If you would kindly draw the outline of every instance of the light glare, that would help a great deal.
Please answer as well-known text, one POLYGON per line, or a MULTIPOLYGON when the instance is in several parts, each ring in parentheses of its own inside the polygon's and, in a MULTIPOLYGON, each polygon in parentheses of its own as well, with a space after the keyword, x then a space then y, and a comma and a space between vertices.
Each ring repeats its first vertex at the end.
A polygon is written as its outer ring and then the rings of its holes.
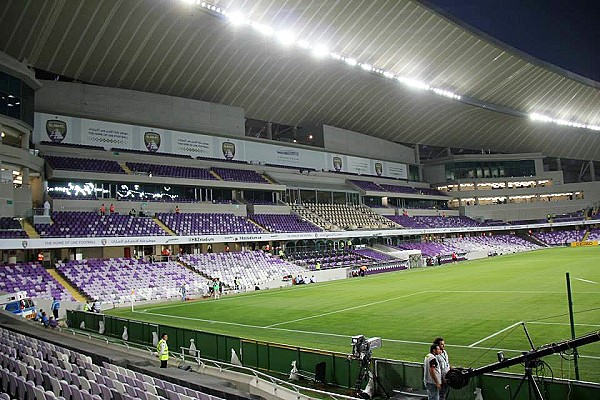
POLYGON ((323 45, 318 45, 313 48, 313 55, 316 57, 320 58, 325 56, 329 54, 329 52, 328 48, 323 45))

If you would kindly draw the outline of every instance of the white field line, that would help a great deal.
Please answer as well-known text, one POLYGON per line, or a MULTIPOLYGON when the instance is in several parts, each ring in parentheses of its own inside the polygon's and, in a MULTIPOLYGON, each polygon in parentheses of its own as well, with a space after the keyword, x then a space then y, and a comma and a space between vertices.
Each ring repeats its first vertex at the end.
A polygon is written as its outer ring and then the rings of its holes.
POLYGON ((362 304, 357 306, 350 307, 343 309, 328 312, 315 315, 282 322, 277 323, 265 326, 265 328, 270 328, 285 324, 297 322, 310 319, 317 318, 334 314, 371 306, 383 303, 413 296, 423 294, 428 292, 426 291, 422 291, 386 299, 374 302, 362 304))
MULTIPOLYGON (((304 334, 311 335, 324 336, 345 338, 349 338, 349 335, 323 332, 301 330, 253 325, 213 320, 209 320, 197 318, 170 315, 138 311, 133 311, 136 313, 154 315, 187 320, 235 326, 260 329, 304 334)), ((447 345, 448 348, 457 348, 489 351, 490 350, 522 353, 523 350, 510 349, 504 348, 491 348, 475 346, 459 345, 447 345)), ((396 339, 382 338, 383 341, 388 342, 395 343, 412 344, 428 346, 432 343, 429 342, 415 341, 396 339)), ((580 358, 599 359, 600 361, 600 357, 592 356, 586 356, 580 355, 580 358)))
POLYGON ((469 345, 468 347, 472 347, 476 346, 481 343, 506 331, 524 322, 520 321, 509 326, 490 335, 480 340, 469 345))
POLYGON ((575 278, 575 279, 583 282, 595 284, 600 284, 597 282, 593 281, 580 278, 575 278))
MULTIPOLYGON (((550 325, 557 325, 570 326, 570 324, 568 323, 550 322, 535 321, 531 322, 527 322, 527 324, 531 324, 550 325)), ((599 324, 592 324, 576 323, 575 326, 588 327, 592 327, 596 328, 600 326, 599 324)))

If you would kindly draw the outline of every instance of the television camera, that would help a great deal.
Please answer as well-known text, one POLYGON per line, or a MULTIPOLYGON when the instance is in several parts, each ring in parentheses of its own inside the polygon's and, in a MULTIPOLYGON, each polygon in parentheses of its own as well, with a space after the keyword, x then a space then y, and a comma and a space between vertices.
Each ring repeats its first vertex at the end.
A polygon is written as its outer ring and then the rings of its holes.
POLYGON ((374 388, 373 379, 377 380, 370 368, 372 351, 382 346, 382 341, 380 337, 375 337, 367 339, 364 335, 356 335, 351 338, 352 350, 352 354, 347 358, 359 360, 359 372, 355 382, 354 392, 357 397, 369 399, 373 396, 374 388), (365 389, 361 389, 365 381, 367 382, 365 389))

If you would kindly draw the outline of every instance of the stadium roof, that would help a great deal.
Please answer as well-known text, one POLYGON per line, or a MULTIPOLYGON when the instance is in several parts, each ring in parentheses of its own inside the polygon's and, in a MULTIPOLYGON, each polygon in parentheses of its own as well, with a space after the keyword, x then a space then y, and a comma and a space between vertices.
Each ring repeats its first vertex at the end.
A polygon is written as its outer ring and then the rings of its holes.
POLYGON ((528 116, 533 113, 595 126, 600 126, 600 84, 536 60, 466 27, 417 2, 405 0, 392 1, 326 0, 213 0, 214 10, 192 0, 52 1, 22 1, 12 0, 0 12, 0 50, 37 68, 93 84, 180 96, 242 107, 248 117, 301 126, 324 123, 393 141, 455 147, 482 148, 505 152, 540 152, 549 156, 600 160, 600 131, 531 120, 528 116), (312 44, 325 46, 339 57, 351 58, 382 71, 366 71, 359 65, 353 66, 328 54, 320 59, 296 45, 283 45, 277 39, 280 30, 287 30, 312 44), (248 18, 275 29, 272 37, 259 34, 260 26, 234 26, 218 7, 240 12, 248 18), (383 71, 424 82, 430 90, 418 90, 382 75, 383 71), (434 93, 433 87, 463 96, 460 101, 434 93))

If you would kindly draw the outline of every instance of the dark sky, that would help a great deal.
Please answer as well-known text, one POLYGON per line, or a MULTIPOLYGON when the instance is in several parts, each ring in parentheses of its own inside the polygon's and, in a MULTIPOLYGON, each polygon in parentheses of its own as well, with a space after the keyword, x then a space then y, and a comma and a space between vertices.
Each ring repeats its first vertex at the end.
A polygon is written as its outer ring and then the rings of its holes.
POLYGON ((577 74, 600 82, 600 0, 424 0, 424 4, 429 4, 440 9, 475 28, 511 46, 542 60, 577 74))

